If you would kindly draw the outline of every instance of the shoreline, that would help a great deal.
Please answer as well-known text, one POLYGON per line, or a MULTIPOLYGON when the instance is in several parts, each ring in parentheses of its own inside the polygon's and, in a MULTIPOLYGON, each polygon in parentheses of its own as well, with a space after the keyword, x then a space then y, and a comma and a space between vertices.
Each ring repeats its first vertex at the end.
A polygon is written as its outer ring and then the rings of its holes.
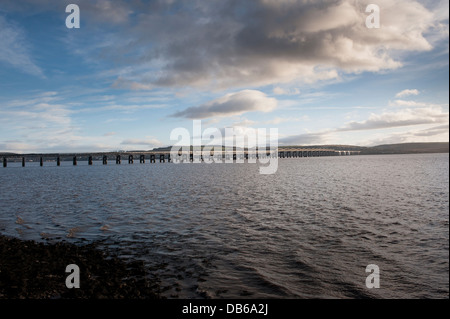
POLYGON ((78 245, 65 242, 50 243, 44 243, 0 235, 0 299, 160 299, 160 287, 158 283, 145 268, 141 261, 127 261, 116 256, 107 251, 100 250, 95 242, 83 245, 78 245), (70 273, 64 272, 68 264, 76 264, 80 270, 80 288, 67 288, 65 282, 70 273))

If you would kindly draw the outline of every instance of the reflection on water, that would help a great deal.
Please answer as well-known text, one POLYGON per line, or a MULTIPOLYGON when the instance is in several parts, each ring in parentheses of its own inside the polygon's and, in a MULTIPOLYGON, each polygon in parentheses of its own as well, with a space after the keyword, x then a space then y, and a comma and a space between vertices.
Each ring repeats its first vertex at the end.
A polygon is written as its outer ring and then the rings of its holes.
POLYGON ((57 168, 55 163, 45 163, 44 168, 33 162, 23 169, 20 163, 10 163, 7 168, 0 169, 0 233, 26 239, 45 240, 103 240, 104 245, 119 249, 123 257, 142 259, 161 280, 167 297, 260 298, 324 298, 335 297, 342 298, 365 297, 390 298, 448 297, 449 231, 449 154, 427 154, 420 155, 360 156, 286 159, 280 160, 277 174, 260 176, 257 164, 111 164, 104 166, 96 162, 93 167, 81 162, 75 168, 67 161, 57 168), (365 285, 365 266, 376 263, 381 269, 381 288, 368 290, 365 285))

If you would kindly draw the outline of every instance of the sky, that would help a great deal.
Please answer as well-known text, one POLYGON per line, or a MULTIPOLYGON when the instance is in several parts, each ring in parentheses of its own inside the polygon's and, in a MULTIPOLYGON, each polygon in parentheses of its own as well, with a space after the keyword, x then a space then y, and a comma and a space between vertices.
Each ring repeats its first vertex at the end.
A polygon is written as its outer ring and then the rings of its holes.
POLYGON ((328 1, 290 0, 154 0, 68 0, 1 0, 0 5, 0 152, 75 152, 133 150, 148 150, 177 143, 169 137, 175 128, 184 128, 193 131, 193 120, 201 120, 202 129, 233 127, 239 135, 253 128, 278 128, 279 145, 312 145, 339 144, 368 146, 393 143, 420 142, 445 142, 449 139, 449 2, 445 1, 332 0, 328 1), (78 4, 80 12, 80 28, 66 28, 66 5, 78 4), (371 3, 380 7, 380 28, 367 28, 365 8, 371 3))

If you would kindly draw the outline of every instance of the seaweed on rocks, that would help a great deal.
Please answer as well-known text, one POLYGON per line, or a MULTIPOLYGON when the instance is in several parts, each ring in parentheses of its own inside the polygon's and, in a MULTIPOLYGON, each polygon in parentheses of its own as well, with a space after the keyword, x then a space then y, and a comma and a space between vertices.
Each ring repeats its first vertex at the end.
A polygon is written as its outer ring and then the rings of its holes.
POLYGON ((99 249, 96 243, 80 245, 65 242, 45 243, 30 241, 26 241, 15 238, 0 235, 0 299, 155 299, 160 298, 160 286, 140 261, 127 261, 99 249), (80 270, 80 288, 66 288, 66 278, 71 274, 65 272, 68 264, 76 264, 80 270))

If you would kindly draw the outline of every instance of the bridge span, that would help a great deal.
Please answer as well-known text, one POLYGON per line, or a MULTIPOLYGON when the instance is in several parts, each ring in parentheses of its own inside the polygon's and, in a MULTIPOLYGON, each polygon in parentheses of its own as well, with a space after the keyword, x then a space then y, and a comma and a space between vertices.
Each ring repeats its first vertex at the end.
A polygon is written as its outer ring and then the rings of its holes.
MULTIPOLYGON (((7 167, 9 161, 14 162, 21 162, 24 168, 27 162, 39 162, 41 167, 46 162, 56 162, 56 166, 60 166, 62 161, 72 161, 73 165, 77 165, 79 161, 87 161, 89 165, 93 165, 94 161, 101 161, 103 165, 107 165, 109 161, 121 164, 123 160, 128 160, 128 164, 133 164, 135 160, 142 164, 149 160, 150 163, 155 163, 157 159, 161 162, 170 162, 174 161, 173 154, 169 151, 154 150, 156 151, 134 151, 78 153, 66 153, 28 154, 19 154, 3 155, 3 167, 7 167)), ((346 150, 339 150, 320 148, 279 148, 275 150, 227 150, 201 151, 192 150, 185 152, 180 151, 174 155, 179 157, 174 160, 181 161, 198 162, 205 161, 205 156, 209 155, 209 159, 220 160, 245 160, 263 158, 301 158, 331 156, 340 156, 359 155, 360 151, 346 150)))

